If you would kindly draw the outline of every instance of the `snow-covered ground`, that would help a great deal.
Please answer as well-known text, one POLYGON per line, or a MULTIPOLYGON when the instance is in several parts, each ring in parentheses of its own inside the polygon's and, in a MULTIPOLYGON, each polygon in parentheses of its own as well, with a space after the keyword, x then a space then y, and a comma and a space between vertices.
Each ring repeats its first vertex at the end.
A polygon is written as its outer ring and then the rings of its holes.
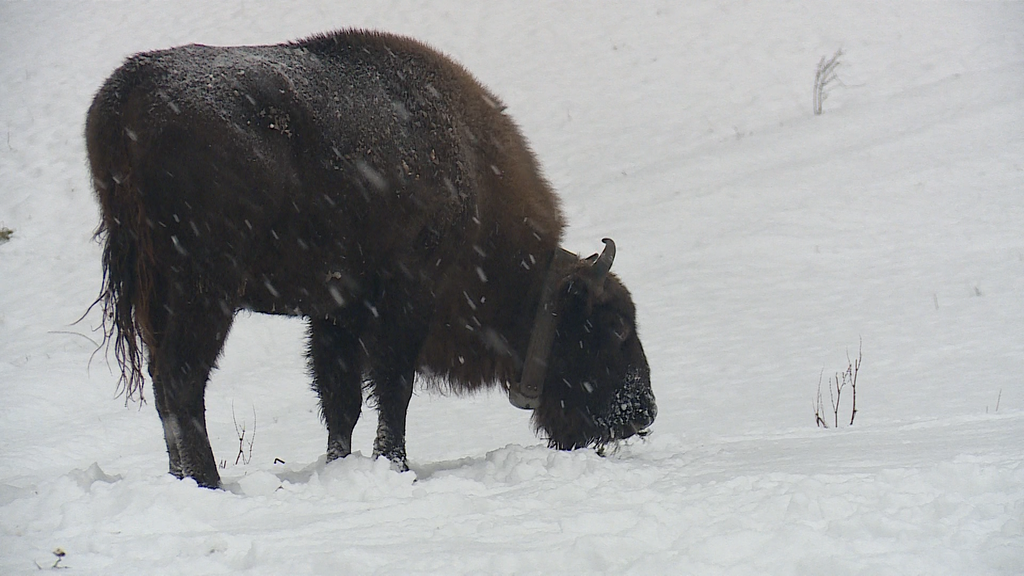
POLYGON ((661 574, 1024 574, 1024 2, 805 0, 775 1, 521 2, 16 2, 0 1, 0 226, 14 231, 0 254, 0 574, 34 573, 57 562, 81 574, 612 573, 661 574), (325 437, 304 367, 302 321, 242 315, 207 392, 209 429, 227 489, 213 492, 169 477, 160 426, 152 405, 124 407, 109 360, 96 351, 98 310, 78 320, 100 290, 100 247, 90 238, 98 218, 86 168, 82 134, 85 111, 100 82, 130 53, 192 42, 215 44, 273 43, 350 25, 414 35, 453 56, 505 99, 559 191, 570 223, 565 247, 589 254, 609 235, 620 245, 615 268, 634 294, 660 410, 651 435, 608 454, 550 451, 499 393, 457 399, 421 391, 409 414, 410 474, 369 459, 375 416, 367 413, 356 432, 356 455, 325 466, 325 437), (856 422, 836 430, 814 427, 816 389, 856 357, 862 341, 856 422), (811 113, 815 64, 841 47, 839 77, 820 117, 811 113), (236 421, 253 441, 250 463, 237 462, 236 421))

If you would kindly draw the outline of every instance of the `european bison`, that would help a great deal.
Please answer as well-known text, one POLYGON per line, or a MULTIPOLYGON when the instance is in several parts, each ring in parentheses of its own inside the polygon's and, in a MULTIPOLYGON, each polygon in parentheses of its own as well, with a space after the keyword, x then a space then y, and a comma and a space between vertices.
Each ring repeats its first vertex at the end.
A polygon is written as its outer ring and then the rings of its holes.
POLYGON ((626 288, 610 271, 616 247, 609 239, 602 253, 582 260, 559 247, 564 224, 559 204, 523 137, 498 100, 461 66, 416 40, 380 33, 347 30, 280 45, 229 47, 192 45, 133 55, 102 85, 89 110, 85 130, 91 173, 103 216, 97 233, 104 241, 102 302, 106 340, 113 342, 127 394, 142 394, 144 350, 167 446, 171 473, 216 488, 220 480, 206 431, 204 388, 238 310, 306 317, 309 325, 309 364, 328 433, 328 459, 348 456, 365 383, 380 412, 374 451, 406 470, 405 421, 415 374, 459 392, 501 385, 517 407, 534 409, 533 423, 558 450, 600 445, 644 431, 657 415, 647 361, 636 330, 634 305, 626 288))

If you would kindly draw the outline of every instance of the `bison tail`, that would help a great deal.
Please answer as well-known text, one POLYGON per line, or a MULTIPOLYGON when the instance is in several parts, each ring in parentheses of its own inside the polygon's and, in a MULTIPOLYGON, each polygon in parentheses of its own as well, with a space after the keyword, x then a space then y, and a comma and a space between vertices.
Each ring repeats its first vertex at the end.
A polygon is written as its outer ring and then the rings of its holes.
POLYGON ((104 345, 108 347, 113 343, 115 357, 121 371, 117 392, 125 394, 125 401, 136 399, 144 402, 143 345, 152 350, 154 336, 149 314, 154 292, 153 273, 154 262, 151 235, 142 196, 133 178, 129 156, 129 139, 135 136, 123 122, 123 99, 128 91, 120 81, 126 69, 122 68, 101 88, 89 110, 86 123, 86 143, 94 187, 101 210, 101 221, 95 235, 103 244, 102 264, 103 282, 100 294, 94 303, 102 305, 104 345))

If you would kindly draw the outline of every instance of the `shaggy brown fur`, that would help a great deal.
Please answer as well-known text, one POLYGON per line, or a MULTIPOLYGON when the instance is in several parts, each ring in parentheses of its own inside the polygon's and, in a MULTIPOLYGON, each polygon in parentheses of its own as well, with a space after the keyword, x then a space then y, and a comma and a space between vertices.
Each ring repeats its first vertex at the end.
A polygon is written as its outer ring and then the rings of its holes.
MULTIPOLYGON (((284 45, 236 47, 187 46, 132 56, 107 80, 94 99, 86 121, 87 151, 102 215, 104 286, 100 298, 127 395, 142 394, 144 349, 173 473, 212 487, 220 482, 205 430, 203 390, 238 309, 308 317, 311 370, 328 431, 328 456, 341 457, 351 452, 351 431, 360 412, 364 377, 380 409, 376 451, 405 468, 405 416, 416 372, 463 392, 518 379, 544 283, 564 226, 558 203, 521 134, 498 100, 457 63, 411 39, 370 32, 342 31, 284 45)), ((535 423, 560 449, 602 443, 648 426, 655 413, 647 363, 635 331, 635 314, 629 294, 613 274, 592 279, 590 259, 557 271, 559 322, 535 423), (624 389, 639 402, 628 413, 611 406, 624 389)))

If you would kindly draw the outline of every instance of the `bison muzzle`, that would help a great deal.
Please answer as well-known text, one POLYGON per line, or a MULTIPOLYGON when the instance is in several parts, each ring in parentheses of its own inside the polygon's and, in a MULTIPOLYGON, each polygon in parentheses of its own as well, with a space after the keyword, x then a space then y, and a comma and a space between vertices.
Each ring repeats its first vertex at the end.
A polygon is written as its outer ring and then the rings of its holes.
POLYGON ((310 371, 328 432, 327 459, 347 457, 366 386, 380 417, 373 451, 406 470, 405 419, 415 376, 457 392, 502 385, 515 406, 532 409, 534 426, 558 450, 601 445, 645 431, 656 416, 648 363, 637 334, 634 305, 628 291, 611 271, 615 243, 606 239, 602 253, 583 259, 560 248, 564 223, 558 201, 523 137, 498 99, 455 62, 414 40, 380 33, 341 31, 281 45, 230 47, 191 45, 132 56, 102 85, 89 110, 85 127, 88 157, 102 216, 104 284, 100 295, 106 340, 113 345, 127 396, 141 395, 146 363, 164 431, 172 474, 215 488, 220 480, 206 430, 204 389, 238 310, 308 318, 310 371))

